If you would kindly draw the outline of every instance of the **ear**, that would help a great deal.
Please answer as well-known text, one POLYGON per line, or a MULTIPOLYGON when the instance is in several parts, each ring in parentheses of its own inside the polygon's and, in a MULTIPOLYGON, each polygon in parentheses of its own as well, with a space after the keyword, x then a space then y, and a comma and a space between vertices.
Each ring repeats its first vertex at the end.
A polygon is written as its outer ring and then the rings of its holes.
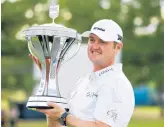
POLYGON ((120 49, 124 46, 123 45, 122 43, 118 43, 116 46, 115 50, 115 54, 117 54, 122 50, 120 49))
POLYGON ((121 47, 122 49, 123 47, 123 43, 120 43, 121 47))
POLYGON ((116 49, 121 50, 122 46, 123 48, 123 43, 119 43, 116 45, 116 49))

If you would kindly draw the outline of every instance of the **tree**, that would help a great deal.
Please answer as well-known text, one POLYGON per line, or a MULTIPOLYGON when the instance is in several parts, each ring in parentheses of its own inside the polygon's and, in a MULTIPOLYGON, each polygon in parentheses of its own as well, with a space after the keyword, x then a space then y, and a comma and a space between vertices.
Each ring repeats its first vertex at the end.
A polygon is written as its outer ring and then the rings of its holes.
MULTIPOLYGON (((124 41, 123 56, 124 70, 127 76, 131 81, 133 85, 135 85, 152 81, 160 88, 163 83, 164 85, 164 60, 163 43, 164 37, 162 34, 164 31, 164 21, 160 14, 160 7, 159 0, 151 0, 153 1, 145 0, 134 0, 127 3, 122 3, 121 0, 90 0, 88 3, 88 0, 74 0, 64 1, 59 1, 60 7, 60 16, 56 19, 56 23, 61 23, 68 27, 76 29, 80 33, 90 29, 92 25, 95 21, 103 18, 112 19, 119 23, 122 28, 124 32, 124 41), (154 22, 156 22, 156 29, 154 32, 146 31, 150 34, 143 33, 139 35, 136 31, 142 29, 147 28, 154 22)), ((51 20, 48 16, 48 6, 47 1, 43 0, 27 1, 18 1, 14 3, 10 3, 6 1, 2 4, 2 71, 2 88, 10 88, 12 84, 18 88, 22 87, 26 88, 31 86, 32 71, 31 67, 32 63, 27 57, 28 51, 27 46, 25 40, 18 40, 15 35, 21 27, 27 24, 30 26, 35 23, 42 24, 51 22, 51 20), (34 13, 32 18, 26 18, 25 15, 28 12, 34 13), (8 11, 10 7, 13 11, 8 11), (41 10, 37 12, 37 8, 41 10)))
POLYGON ((20 88, 24 88, 27 90, 31 90, 32 84, 33 84, 32 75, 32 63, 33 62, 28 59, 28 55, 27 42, 24 40, 18 40, 16 37, 17 32, 19 31, 22 26, 26 24, 30 26, 31 25, 36 22, 40 23, 44 21, 37 21, 37 15, 34 15, 34 17, 30 19, 26 18, 24 13, 30 8, 34 10, 37 4, 40 3, 44 3, 47 1, 41 0, 29 1, 25 0, 23 1, 17 1, 13 3, 7 2, 9 1, 4 1, 4 3, 2 3, 2 13, 1 17, 2 35, 2 63, 2 88, 7 88, 11 89, 15 88, 19 89, 20 88))

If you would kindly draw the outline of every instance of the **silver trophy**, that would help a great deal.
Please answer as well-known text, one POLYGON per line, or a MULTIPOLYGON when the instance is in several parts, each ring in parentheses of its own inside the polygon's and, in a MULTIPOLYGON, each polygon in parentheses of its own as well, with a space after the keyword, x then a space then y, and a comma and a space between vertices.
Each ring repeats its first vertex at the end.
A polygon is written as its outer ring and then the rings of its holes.
POLYGON ((49 16, 53 19, 53 23, 51 24, 45 24, 37 26, 33 26, 26 30, 24 32, 26 39, 28 42, 28 47, 31 54, 32 54, 40 61, 42 70, 41 71, 41 78, 39 88, 38 88, 36 93, 30 97, 27 103, 26 107, 31 108, 45 108, 43 109, 53 108, 47 106, 47 102, 54 102, 66 109, 68 108, 67 103, 67 99, 61 96, 59 89, 58 80, 58 73, 61 66, 63 64, 70 59, 75 56, 78 51, 80 47, 81 41, 81 36, 76 30, 57 24, 54 23, 54 19, 59 15, 59 5, 55 5, 54 3, 51 3, 49 12, 49 16), (75 43, 77 46, 77 48, 73 54, 72 54, 66 61, 65 56, 69 50, 75 43), (50 62, 50 64, 46 63, 50 62))

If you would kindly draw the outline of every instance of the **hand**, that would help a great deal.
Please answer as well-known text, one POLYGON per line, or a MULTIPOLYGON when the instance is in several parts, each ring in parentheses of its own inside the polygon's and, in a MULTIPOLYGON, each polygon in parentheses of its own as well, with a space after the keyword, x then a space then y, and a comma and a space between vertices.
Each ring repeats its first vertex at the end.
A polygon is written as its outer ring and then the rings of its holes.
POLYGON ((62 115, 65 111, 66 110, 55 103, 50 102, 49 101, 48 106, 53 107, 53 109, 36 109, 36 110, 45 114, 46 114, 47 118, 51 119, 52 120, 58 120, 62 115))
MULTIPOLYGON (((29 53, 29 57, 35 62, 38 67, 39 67, 40 71, 42 70, 42 67, 40 62, 34 55, 30 54, 29 53)), ((49 69, 50 63, 50 59, 45 59, 47 69, 49 69)))
POLYGON ((36 63, 40 70, 41 71, 42 70, 40 61, 34 56, 31 54, 29 54, 29 57, 36 63))

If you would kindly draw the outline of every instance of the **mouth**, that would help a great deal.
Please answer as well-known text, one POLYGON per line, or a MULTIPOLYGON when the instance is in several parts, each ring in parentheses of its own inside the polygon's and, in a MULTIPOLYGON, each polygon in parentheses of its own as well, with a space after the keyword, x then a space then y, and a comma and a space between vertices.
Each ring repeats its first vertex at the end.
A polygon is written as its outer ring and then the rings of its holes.
POLYGON ((96 55, 100 55, 101 53, 97 51, 91 51, 92 54, 96 55))

